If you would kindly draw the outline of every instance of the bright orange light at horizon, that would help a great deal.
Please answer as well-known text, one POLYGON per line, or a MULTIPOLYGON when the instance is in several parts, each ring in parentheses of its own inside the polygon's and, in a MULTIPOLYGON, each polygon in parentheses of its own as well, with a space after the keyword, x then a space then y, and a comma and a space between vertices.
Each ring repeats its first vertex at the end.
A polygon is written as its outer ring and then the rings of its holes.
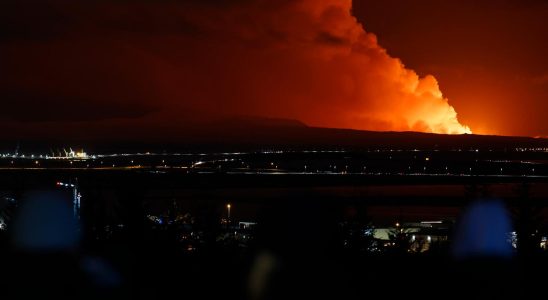
MULTIPOLYGON (((305 36, 316 36, 309 47, 296 46, 292 44, 286 45, 285 51, 294 51, 293 56, 306 57, 303 61, 291 64, 280 60, 280 65, 289 66, 294 70, 304 69, 303 74, 294 80, 297 86, 281 84, 286 92, 283 97, 289 99, 290 108, 295 108, 293 103, 306 102, 303 106, 297 107, 298 111, 293 112, 289 109, 289 116, 302 120, 311 125, 368 130, 395 131, 415 131, 446 134, 459 134, 472 133, 470 127, 460 123, 455 110, 443 96, 435 77, 431 75, 421 77, 414 71, 405 67, 401 60, 391 57, 383 47, 378 44, 376 36, 367 32, 351 13, 352 1, 326 0, 305 0, 300 2, 300 13, 312 13, 313 24, 294 24, 296 28, 307 28, 310 32, 290 32, 296 35, 295 39, 305 36), (315 106, 322 109, 309 109, 315 106)), ((288 15, 287 20, 291 20, 295 7, 286 7, 282 12, 288 15)), ((285 117, 288 111, 286 106, 283 111, 279 112, 279 116, 285 117)))
POLYGON ((471 129, 459 121, 456 110, 443 95, 435 77, 416 73, 379 44, 375 35, 366 31, 353 15, 351 0, 321 0, 275 1, 239 1, 221 6, 204 4, 199 1, 163 2, 154 5, 153 11, 125 2, 98 2, 90 7, 91 12, 84 19, 78 17, 82 12, 64 8, 90 25, 79 28, 76 23, 73 31, 39 42, 13 43, 3 47, 1 60, 10 81, 1 86, 8 93, 10 104, 0 115, 9 116, 3 127, 21 132, 66 135, 72 130, 77 136, 81 131, 94 136, 130 134, 137 136, 142 132, 153 137, 169 128, 170 132, 192 131, 190 124, 200 124, 233 116, 258 116, 299 120, 311 126, 384 131, 413 131, 448 134, 472 133, 471 129), (118 12, 139 17, 118 20, 118 12), (34 115, 29 116, 26 105, 36 107, 34 115), (28 120, 47 121, 44 126, 24 121, 28 120), (156 24, 159 31, 150 31, 150 25, 156 24), (75 34, 83 29, 91 31, 83 35, 75 34), (135 22, 139 19, 148 20, 152 24, 135 22), (62 105, 66 100, 78 105, 62 105), (172 27, 175 23, 189 28, 172 27), (130 35, 126 28, 135 28, 130 35))
POLYGON ((367 32, 352 14, 352 0, 303 0, 296 2, 285 2, 274 5, 259 1, 254 5, 249 5, 244 2, 222 12, 223 19, 214 18, 217 12, 208 7, 200 7, 202 16, 212 16, 206 20, 187 17, 198 23, 199 28, 206 26, 215 32, 214 41, 219 40, 218 48, 210 49, 211 41, 207 43, 191 39, 185 48, 192 46, 200 51, 193 50, 194 60, 182 63, 192 67, 192 77, 183 82, 177 82, 175 90, 183 85, 188 86, 181 98, 194 100, 191 107, 202 107, 209 112, 220 111, 225 114, 248 115, 295 119, 312 126, 387 131, 415 131, 448 134, 458 134, 471 133, 471 129, 459 122, 456 111, 443 96, 436 79, 431 75, 421 77, 414 71, 405 67, 401 60, 390 56, 384 48, 378 44, 376 36, 367 32), (247 18, 247 23, 237 22, 243 16, 247 18), (278 34, 270 37, 264 32, 273 32, 278 34))

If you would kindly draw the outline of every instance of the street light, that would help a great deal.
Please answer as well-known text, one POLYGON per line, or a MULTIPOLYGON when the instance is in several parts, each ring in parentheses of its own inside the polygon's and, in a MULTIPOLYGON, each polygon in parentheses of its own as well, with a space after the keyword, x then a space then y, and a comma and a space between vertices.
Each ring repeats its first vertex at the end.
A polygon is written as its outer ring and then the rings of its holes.
POLYGON ((228 204, 226 205, 227 209, 227 218, 229 222, 230 220, 231 204, 228 204))
POLYGON ((71 183, 64 183, 59 181, 55 183, 57 186, 62 187, 71 188, 73 193, 73 213, 74 217, 79 219, 80 217, 80 211, 81 199, 82 197, 78 189, 78 188, 77 184, 71 183))

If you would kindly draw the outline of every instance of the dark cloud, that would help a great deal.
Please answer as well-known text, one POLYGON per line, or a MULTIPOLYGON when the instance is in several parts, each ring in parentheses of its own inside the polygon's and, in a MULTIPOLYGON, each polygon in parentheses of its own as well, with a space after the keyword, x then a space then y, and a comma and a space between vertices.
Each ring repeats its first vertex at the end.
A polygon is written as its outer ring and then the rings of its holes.
POLYGON ((60 122, 69 122, 96 121, 114 118, 138 118, 154 112, 154 108, 143 105, 137 105, 129 98, 126 104, 106 101, 101 103, 95 99, 77 98, 69 97, 65 98, 59 94, 49 95, 27 90, 21 90, 19 91, 4 91, 2 95, 2 110, 0 110, 0 119, 6 121, 39 122, 53 121, 60 122))
POLYGON ((335 46, 339 45, 341 46, 350 44, 350 41, 344 38, 345 37, 340 37, 327 32, 320 32, 317 36, 316 41, 320 43, 330 44, 335 46))
POLYGON ((159 72, 153 58, 128 44, 109 37, 97 38, 83 37, 70 38, 23 40, 12 41, 0 46, 0 63, 2 70, 0 77, 0 97, 2 104, 1 119, 24 120, 28 122, 102 120, 114 118, 137 118, 162 108, 162 103, 153 101, 157 96, 160 83, 155 79, 159 72))
POLYGON ((31 1, 7 1, 2 3, 2 8, 0 11, 0 43, 5 43, 14 40, 19 40, 42 41, 62 35, 70 32, 71 28, 74 24, 72 17, 65 15, 58 11, 48 1, 31 1))

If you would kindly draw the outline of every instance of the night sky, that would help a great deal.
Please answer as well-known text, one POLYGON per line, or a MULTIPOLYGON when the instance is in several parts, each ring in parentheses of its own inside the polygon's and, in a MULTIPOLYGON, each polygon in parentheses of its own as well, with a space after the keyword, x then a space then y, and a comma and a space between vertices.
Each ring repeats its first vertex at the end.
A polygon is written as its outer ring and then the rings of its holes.
POLYGON ((56 136, 116 137, 122 135, 145 139, 163 133, 190 131, 197 124, 241 116, 254 116, 295 119, 312 126, 377 130, 418 131, 442 133, 466 133, 539 136, 548 136, 548 124, 545 120, 548 94, 548 1, 514 1, 354 0, 272 0, 206 1, 202 0, 160 1, 30 1, 8 0, 3 3, 0 15, 0 123, 6 138, 45 138, 56 136))

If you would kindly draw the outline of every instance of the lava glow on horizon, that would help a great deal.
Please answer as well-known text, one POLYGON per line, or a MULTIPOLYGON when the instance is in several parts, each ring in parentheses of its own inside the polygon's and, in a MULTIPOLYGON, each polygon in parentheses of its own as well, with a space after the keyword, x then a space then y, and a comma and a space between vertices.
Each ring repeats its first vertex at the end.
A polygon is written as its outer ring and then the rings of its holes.
MULTIPOLYGON (((294 0, 274 1, 264 0, 230 1, 214 4, 209 1, 138 1, 110 1, 96 0, 85 3, 85 10, 61 1, 48 2, 47 9, 36 11, 35 21, 47 38, 28 39, 30 34, 8 40, 0 51, 0 64, 10 77, 0 83, 0 93, 8 103, 0 113, 0 125, 19 134, 26 131, 46 136, 52 132, 63 135, 84 130, 90 134, 114 136, 131 132, 145 132, 154 137, 159 129, 185 130, 185 120, 199 121, 246 115, 299 120, 311 126, 386 131, 414 131, 449 134, 471 133, 471 129, 459 122, 456 111, 443 96, 436 79, 432 75, 420 76, 380 46, 375 35, 367 32, 352 14, 352 0, 294 0), (57 14, 70 16, 63 25, 51 21, 57 14)), ((25 23, 27 19, 15 18, 11 20, 23 28, 35 28, 25 23)))
MULTIPOLYGON (((366 32, 363 27, 352 15, 352 0, 320 0, 301 1, 305 11, 316 11, 315 23, 320 25, 319 33, 329 38, 324 45, 316 45, 317 48, 325 48, 326 61, 336 61, 342 65, 349 65, 347 69, 339 69, 342 76, 346 76, 347 84, 340 89, 347 92, 345 97, 362 109, 357 111, 350 108, 342 119, 351 121, 341 125, 348 128, 404 131, 408 130, 447 134, 467 134, 472 133, 471 129, 458 121, 457 113, 444 97, 434 76, 430 75, 420 78, 413 70, 407 69, 399 59, 390 57, 386 50, 379 45, 375 35, 366 32), (327 45, 336 41, 337 46, 327 45)), ((331 120, 324 122, 318 120, 310 123, 331 126, 339 121, 331 120)))

